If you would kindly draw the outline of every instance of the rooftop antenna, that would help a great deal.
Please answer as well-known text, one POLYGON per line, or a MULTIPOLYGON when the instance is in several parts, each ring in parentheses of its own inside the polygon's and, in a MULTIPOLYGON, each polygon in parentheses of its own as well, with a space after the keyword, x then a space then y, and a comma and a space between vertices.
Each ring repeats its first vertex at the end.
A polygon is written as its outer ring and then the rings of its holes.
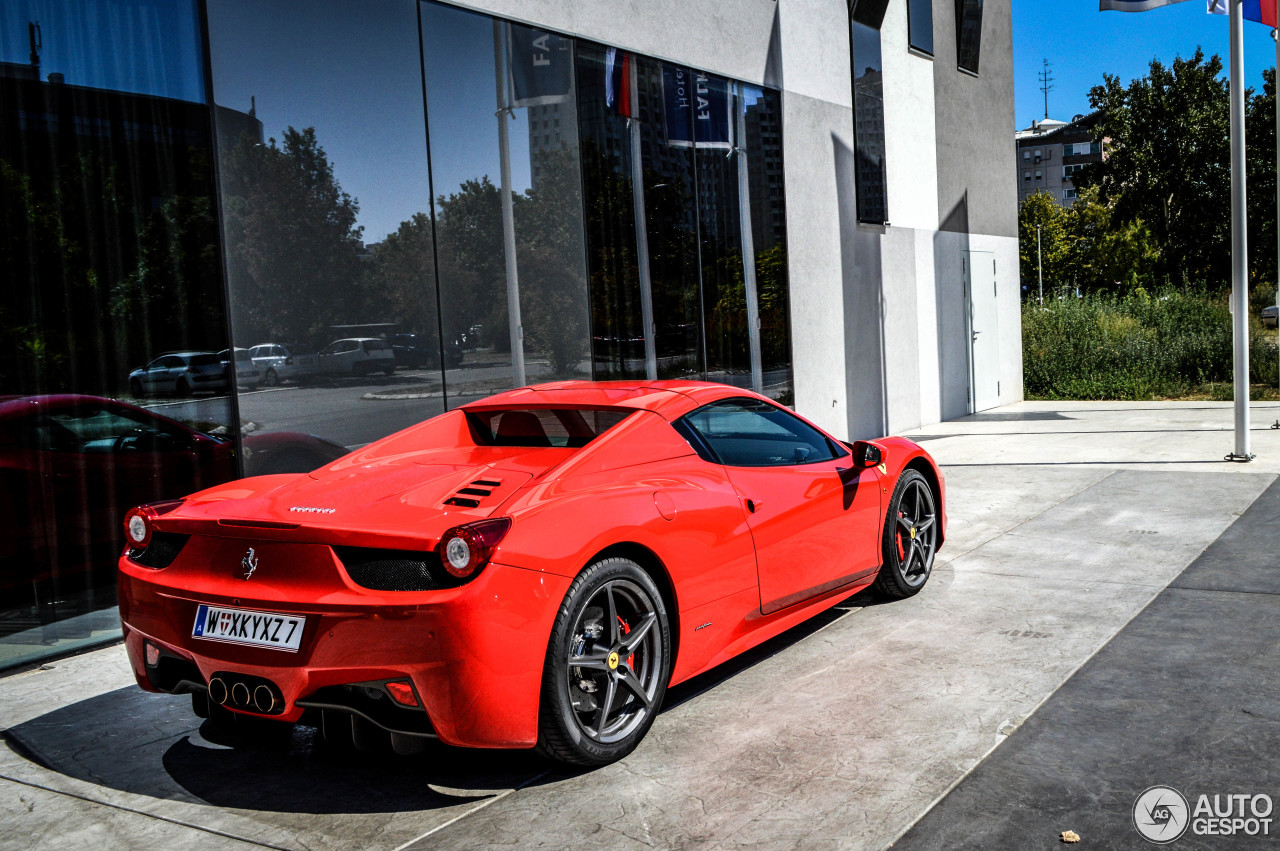
POLYGON ((38 21, 29 21, 28 25, 30 49, 30 61, 35 70, 35 75, 37 80, 39 79, 40 51, 42 48, 42 35, 40 25, 38 21))
POLYGON ((1044 102, 1045 106, 1044 117, 1047 121, 1049 117, 1048 104, 1048 92, 1054 88, 1052 84, 1054 79, 1050 70, 1051 64, 1045 58, 1043 61, 1043 70, 1037 74, 1040 82, 1040 89, 1044 94, 1044 102))

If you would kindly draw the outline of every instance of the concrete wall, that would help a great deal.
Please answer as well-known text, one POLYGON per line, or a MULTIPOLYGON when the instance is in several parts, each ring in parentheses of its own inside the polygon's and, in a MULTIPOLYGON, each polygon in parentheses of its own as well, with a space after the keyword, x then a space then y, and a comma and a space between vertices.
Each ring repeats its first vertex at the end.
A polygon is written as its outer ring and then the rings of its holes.
POLYGON ((974 77, 955 68, 955 3, 936 0, 934 14, 935 59, 917 54, 907 48, 907 0, 890 0, 882 30, 889 226, 857 224, 849 25, 847 0, 541 0, 467 0, 455 4, 781 89, 796 409, 843 438, 873 437, 969 413, 969 341, 960 257, 963 249, 994 251, 998 270, 1002 401, 1021 399, 1020 315, 1018 299, 1014 149, 1008 137, 1014 127, 1010 0, 985 3, 981 75, 974 77))

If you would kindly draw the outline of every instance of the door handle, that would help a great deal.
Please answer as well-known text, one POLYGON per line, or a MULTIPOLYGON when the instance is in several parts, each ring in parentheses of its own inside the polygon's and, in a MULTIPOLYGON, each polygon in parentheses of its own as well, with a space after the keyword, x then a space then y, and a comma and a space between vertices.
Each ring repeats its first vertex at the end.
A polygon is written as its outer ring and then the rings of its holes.
POLYGON ((749 513, 755 513, 759 508, 762 503, 761 501, 749 499, 746 499, 746 506, 749 513))

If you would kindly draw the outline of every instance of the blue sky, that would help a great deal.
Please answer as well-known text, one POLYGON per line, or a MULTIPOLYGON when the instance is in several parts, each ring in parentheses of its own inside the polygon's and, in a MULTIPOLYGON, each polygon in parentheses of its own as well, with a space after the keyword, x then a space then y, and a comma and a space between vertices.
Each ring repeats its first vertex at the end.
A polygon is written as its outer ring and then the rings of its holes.
MULTIPOLYGON (((1125 81, 1145 75, 1152 57, 1168 65, 1176 56, 1190 56, 1200 44, 1208 55, 1219 54, 1226 64, 1229 47, 1227 17, 1206 14, 1206 0, 1191 0, 1141 13, 1099 12, 1096 0, 1012 0, 1016 117, 1018 129, 1044 116, 1044 102, 1037 76, 1047 58, 1055 79, 1049 95, 1049 114, 1054 119, 1069 120, 1073 115, 1089 112, 1088 89, 1101 83, 1104 71, 1125 81)), ((1275 46, 1267 26, 1245 21, 1246 84, 1260 90, 1262 69, 1275 65, 1275 46)))

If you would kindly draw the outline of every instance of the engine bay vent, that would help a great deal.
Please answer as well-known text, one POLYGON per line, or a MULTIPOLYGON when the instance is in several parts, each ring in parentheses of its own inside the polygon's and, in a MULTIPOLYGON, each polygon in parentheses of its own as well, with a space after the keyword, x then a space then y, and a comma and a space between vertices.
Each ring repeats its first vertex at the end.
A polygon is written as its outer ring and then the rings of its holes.
POLYGON ((442 504, 468 508, 477 508, 482 500, 491 495, 494 489, 501 485, 501 481, 496 479, 478 479, 461 488, 452 496, 445 500, 442 504))

